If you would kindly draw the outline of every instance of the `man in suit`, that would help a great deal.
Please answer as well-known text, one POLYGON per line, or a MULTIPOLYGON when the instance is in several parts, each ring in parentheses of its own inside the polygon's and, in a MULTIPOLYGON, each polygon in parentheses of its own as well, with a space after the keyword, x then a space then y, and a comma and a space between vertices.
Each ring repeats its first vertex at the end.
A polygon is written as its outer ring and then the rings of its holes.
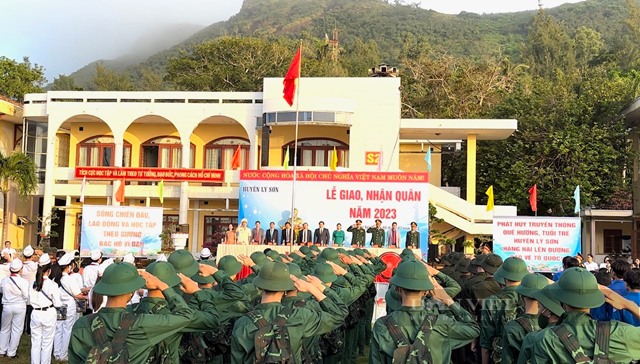
POLYGON ((294 231, 291 226, 290 222, 286 222, 285 225, 284 229, 282 230, 281 245, 283 245, 292 244, 296 239, 294 231))
POLYGON ((307 245, 308 243, 312 243, 313 239, 312 231, 308 229, 308 224, 305 222, 303 225, 303 229, 299 231, 298 238, 298 243, 301 245, 307 245))
POLYGON ((392 225, 392 229, 387 233, 387 246, 390 247, 394 246, 395 248, 399 248, 401 243, 401 236, 400 232, 397 228, 397 223, 393 221, 392 225))
POLYGON ((319 244, 323 246, 325 246, 329 243, 330 239, 330 235, 329 230, 324 227, 324 222, 320 220, 319 224, 319 228, 315 229, 314 236, 314 244, 319 244))
POLYGON ((279 245, 278 236, 278 231, 275 227, 275 223, 271 222, 269 226, 271 227, 266 231, 265 240, 265 244, 278 245, 279 245))
POLYGON ((264 235, 264 229, 260 228, 260 221, 256 221, 254 230, 252 228, 251 235, 251 241, 252 243, 262 245, 264 242, 265 233, 264 235))

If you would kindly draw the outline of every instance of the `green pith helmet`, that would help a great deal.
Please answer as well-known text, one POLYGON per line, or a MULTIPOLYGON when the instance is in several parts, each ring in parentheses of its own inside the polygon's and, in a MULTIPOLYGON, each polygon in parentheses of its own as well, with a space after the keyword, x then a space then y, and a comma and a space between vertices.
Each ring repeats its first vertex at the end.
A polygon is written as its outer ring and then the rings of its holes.
POLYGON ((300 268, 297 264, 293 263, 288 263, 290 264, 287 264, 289 271, 289 273, 300 279, 301 279, 305 280, 306 278, 302 273, 301 269, 300 268))
POLYGON ((282 261, 283 262, 288 263, 288 256, 286 254, 280 253, 282 254, 279 254, 282 261))
POLYGON ((405 255, 406 256, 401 256, 401 263, 404 262, 411 261, 415 261, 417 260, 415 256, 411 256, 405 255))
POLYGON ((399 265, 390 281, 391 284, 405 289, 417 291, 424 291, 433 289, 434 287, 429 278, 430 276, 426 268, 422 263, 415 261, 408 261, 399 265))
POLYGON ((313 245, 309 247, 311 251, 320 252, 320 249, 315 245, 313 245))
POLYGON ((503 261, 501 257, 495 254, 488 254, 484 260, 482 261, 481 266, 486 272, 491 274, 495 274, 498 269, 503 263, 503 261))
POLYGON ((94 292, 106 296, 118 296, 134 292, 141 288, 146 284, 145 280, 141 277, 136 269, 132 264, 124 262, 119 262, 110 265, 106 268, 101 280, 93 288, 94 292))
POLYGON ((605 301, 604 296, 598 287, 597 281, 594 275, 585 269, 580 267, 573 267, 564 271, 558 281, 552 285, 551 294, 560 302, 576 308, 593 308, 601 306, 605 301))
POLYGON ((250 257, 256 266, 262 267, 267 260, 267 258, 265 254, 262 252, 258 251, 251 254, 250 257))
POLYGON ((314 270, 313 275, 319 279, 324 283, 329 283, 333 282, 337 280, 337 276, 334 272, 332 267, 328 264, 324 263, 317 263, 314 270))
POLYGON ((409 255, 407 256, 415 256, 412 249, 404 248, 400 254, 401 258, 403 256, 409 255))
POLYGON ((359 256, 364 257, 365 257, 363 249, 359 248, 357 248, 353 250, 354 253, 359 256))
POLYGON ((298 263, 302 262, 303 258, 299 255, 294 253, 290 254, 287 256, 293 260, 293 263, 298 263))
POLYGON ((199 269, 199 263, 195 259, 191 253, 186 250, 182 249, 174 252, 169 255, 168 260, 169 263, 172 264, 175 269, 176 273, 181 273, 188 277, 191 277, 198 273, 199 269))
POLYGON ((326 249, 325 249, 318 255, 317 260, 319 262, 324 263, 328 261, 337 264, 341 264, 338 251, 334 249, 328 248, 326 249))
POLYGON ((366 254, 370 255, 371 253, 367 250, 369 249, 363 248, 362 249, 365 254, 366 254))
POLYGON ((477 268, 477 266, 473 264, 475 260, 476 259, 472 260, 471 260, 467 268, 469 273, 473 274, 477 274, 478 273, 477 268))
MULTIPOLYGON (((197 274, 191 277, 191 279, 197 283, 202 284, 209 284, 214 282, 216 280, 211 276, 204 277, 197 274)), ((214 261, 209 260, 205 260, 200 262, 200 264, 209 265, 215 267, 216 267, 216 265, 214 261)))
POLYGON ((486 254, 482 254, 478 255, 473 259, 471 264, 472 264, 476 266, 481 266, 482 263, 487 256, 486 254))
POLYGON ((355 257, 357 256, 355 252, 352 250, 348 250, 347 252, 346 250, 346 255, 350 256, 351 257, 355 257))
POLYGON ((456 266, 458 265, 460 261, 464 256, 462 253, 455 252, 454 254, 453 252, 449 260, 452 263, 450 264, 456 266))
POLYGON ((461 259, 456 268, 456 271, 462 273, 469 273, 469 268, 468 268, 470 264, 470 259, 469 259, 465 257, 461 259))
POLYGON ((220 258, 217 264, 219 270, 223 271, 230 277, 235 275, 239 273, 243 266, 234 256, 228 255, 220 258))
POLYGON ((280 254, 276 251, 275 250, 271 250, 266 253, 266 256, 272 259, 272 261, 276 262, 280 262, 281 260, 280 254))
POLYGON ((499 269, 493 275, 494 280, 498 283, 502 285, 506 285, 505 279, 504 278, 501 273, 503 273, 502 272, 501 268, 497 268, 499 269))
POLYGON ((515 289, 517 293, 521 295, 526 297, 533 298, 532 293, 542 289, 550 283, 547 278, 540 274, 530 273, 532 274, 528 274, 522 278, 521 283, 515 289))
POLYGON ((553 287, 557 284, 555 283, 546 286, 540 290, 532 292, 532 298, 536 300, 555 315, 559 317, 565 312, 561 305, 561 303, 552 295, 551 291, 553 287))
POLYGON ((255 287, 268 291, 272 291, 276 292, 283 291, 289 291, 295 289, 293 282, 290 277, 290 273, 287 265, 277 262, 267 262, 260 271, 258 276, 253 279, 253 283, 255 287))
POLYGON ((177 286, 181 281, 180 277, 176 273, 175 268, 170 263, 166 262, 156 262, 158 261, 152 263, 148 265, 145 271, 155 276, 170 287, 177 286))
POLYGON ((505 279, 516 282, 520 282, 529 272, 526 263, 523 259, 515 257, 508 257, 503 263, 501 267, 501 274, 505 279))
POLYGON ((347 254, 347 252, 344 248, 338 247, 340 248, 335 248, 335 249, 338 253, 339 254, 347 254))
POLYGON ((307 246, 304 246, 300 247, 299 251, 303 254, 308 258, 313 255, 310 248, 307 246))

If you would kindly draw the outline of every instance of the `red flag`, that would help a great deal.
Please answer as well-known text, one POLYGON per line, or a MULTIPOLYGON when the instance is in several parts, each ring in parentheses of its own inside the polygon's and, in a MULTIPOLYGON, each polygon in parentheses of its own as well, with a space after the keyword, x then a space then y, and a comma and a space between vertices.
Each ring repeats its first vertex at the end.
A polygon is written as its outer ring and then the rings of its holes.
POLYGON ((121 203, 125 202, 125 194, 124 190, 125 186, 125 178, 123 177, 117 190, 115 196, 116 201, 121 203))
POLYGON ((529 191, 530 195, 531 193, 530 199, 530 203, 532 210, 532 211, 536 212, 537 210, 537 185, 534 185, 529 191))
POLYGON ((241 165, 241 147, 239 144, 233 156, 232 160, 232 164, 231 168, 232 170, 239 169, 241 165))
POLYGON ((283 81, 284 87, 283 92, 283 96, 287 103, 292 107, 295 96, 297 83, 300 76, 301 54, 301 44, 298 50, 283 81))

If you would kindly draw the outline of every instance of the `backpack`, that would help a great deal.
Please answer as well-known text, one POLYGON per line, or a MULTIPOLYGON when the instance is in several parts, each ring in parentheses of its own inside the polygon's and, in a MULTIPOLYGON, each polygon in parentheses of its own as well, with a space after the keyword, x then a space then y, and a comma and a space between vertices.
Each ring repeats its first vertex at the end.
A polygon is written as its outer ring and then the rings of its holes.
MULTIPOLYGON (((500 331, 496 330, 496 335, 493 339, 492 346, 491 358, 495 364, 501 363, 502 359, 502 331, 506 323, 515 319, 523 314, 524 314, 524 304, 521 296, 518 294, 518 300, 516 305, 506 305, 503 315, 499 317, 499 322, 495 322, 496 326, 500 331)), ((495 296, 501 301, 504 301, 508 303, 511 298, 509 295, 501 293, 495 296)))
POLYGON ((86 364, 125 364, 129 363, 129 353, 125 342, 128 336, 130 329, 137 319, 135 315, 127 313, 124 317, 117 330, 116 330, 112 339, 108 337, 103 320, 96 314, 88 316, 90 323, 90 327, 95 344, 90 350, 85 361, 86 364))
POLYGON ((211 331, 195 333, 183 333, 180 344, 180 354, 181 362, 198 363, 206 363, 212 358, 217 356, 230 354, 232 331, 237 318, 233 318, 221 324, 217 331, 211 331))
MULTIPOLYGON (((158 344, 153 347, 145 363, 148 364, 167 364, 171 363, 171 357, 169 353, 169 350, 164 340, 158 344)), ((168 307, 167 301, 160 301, 151 308, 148 313, 153 314, 160 314, 162 310, 168 307)), ((131 311, 135 314, 143 314, 147 313, 142 308, 143 306, 139 303, 133 306, 131 311)))
POLYGON ((344 337, 345 333, 345 329, 344 325, 342 325, 334 330, 328 333, 321 335, 319 341, 320 350, 323 358, 342 354, 345 346, 344 337))
POLYGON ((585 354, 576 337, 563 325, 555 325, 552 329, 568 352, 569 352, 574 359, 576 363, 595 364, 611 364, 615 363, 609 358, 609 346, 611 321, 597 321, 596 326, 596 335, 594 349, 594 358, 590 358, 585 354))
POLYGON ((351 330, 357 327, 359 319, 365 316, 366 312, 365 311, 365 299, 363 298, 364 294, 361 296, 353 303, 349 307, 349 312, 347 316, 344 321, 344 325, 346 330, 351 330))
POLYGON ((429 364, 433 363, 431 354, 427 345, 433 326, 437 319, 437 315, 427 315, 424 319, 418 332, 413 342, 410 342, 401 330, 399 326, 392 316, 385 316, 381 318, 396 346, 396 348, 393 353, 392 363, 397 364, 429 364))
POLYGON ((293 312, 293 310, 288 308, 283 308, 277 316, 273 323, 268 323, 259 311, 252 311, 246 314, 258 328, 254 338, 255 356, 254 364, 280 363, 284 364, 289 363, 295 364, 295 357, 291 347, 290 339, 288 330, 286 326, 287 321, 293 312))

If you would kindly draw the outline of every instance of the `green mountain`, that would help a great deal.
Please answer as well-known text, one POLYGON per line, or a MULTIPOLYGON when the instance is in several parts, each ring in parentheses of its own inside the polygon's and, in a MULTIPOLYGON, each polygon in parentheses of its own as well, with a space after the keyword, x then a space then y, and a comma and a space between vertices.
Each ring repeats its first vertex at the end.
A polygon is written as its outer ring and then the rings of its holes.
MULTIPOLYGON (((449 15, 398 2, 375 0, 245 0, 240 12, 226 21, 215 23, 197 32, 178 44, 158 52, 139 63, 130 63, 126 69, 131 75, 134 81, 140 78, 142 68, 164 75, 167 60, 192 45, 225 35, 252 36, 257 37, 324 38, 327 34, 331 37, 334 29, 338 30, 341 47, 349 47, 357 38, 376 41, 380 50, 380 56, 386 63, 397 64, 402 46, 407 37, 424 37, 433 49, 454 55, 472 57, 499 51, 515 60, 519 60, 521 47, 526 37, 535 11, 481 15, 463 12, 457 15, 449 15)), ((600 32, 606 44, 614 45, 618 41, 616 37, 625 27, 625 20, 628 16, 625 0, 588 0, 580 3, 562 5, 545 11, 565 24, 570 29, 585 26, 600 32)), ((75 74, 86 75, 86 67, 75 74)), ((84 75, 82 79, 76 81, 83 86, 85 79, 84 75)), ((105 66, 114 68, 109 63, 105 62, 105 66)), ((122 63, 117 68, 122 69, 122 63)))

